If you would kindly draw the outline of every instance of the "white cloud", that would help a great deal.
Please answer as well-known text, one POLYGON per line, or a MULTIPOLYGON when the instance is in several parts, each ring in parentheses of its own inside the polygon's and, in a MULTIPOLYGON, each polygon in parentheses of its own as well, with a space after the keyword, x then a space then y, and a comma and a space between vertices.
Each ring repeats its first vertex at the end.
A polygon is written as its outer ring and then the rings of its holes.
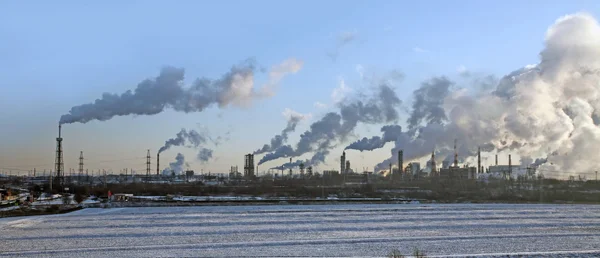
POLYGON ((314 105, 315 108, 322 109, 327 108, 327 105, 323 103, 319 102, 315 102, 314 105))
POLYGON ((424 49, 417 46, 418 47, 414 47, 413 50, 414 52, 421 53, 427 53, 431 51, 424 49))
POLYGON ((308 120, 312 118, 312 114, 311 113, 303 114, 299 112, 293 110, 289 108, 285 108, 285 109, 282 113, 282 114, 288 121, 295 117, 300 118, 300 120, 308 120))
POLYGON ((346 96, 346 95, 352 91, 352 89, 346 86, 345 82, 343 78, 340 78, 339 86, 334 89, 331 96, 334 103, 338 103, 342 101, 346 96))
POLYGON ((303 66, 303 61, 299 60, 295 58, 290 58, 283 61, 282 63, 275 65, 270 69, 268 81, 261 89, 260 96, 266 96, 270 97, 274 95, 277 88, 280 82, 286 75, 291 74, 297 73, 303 66))

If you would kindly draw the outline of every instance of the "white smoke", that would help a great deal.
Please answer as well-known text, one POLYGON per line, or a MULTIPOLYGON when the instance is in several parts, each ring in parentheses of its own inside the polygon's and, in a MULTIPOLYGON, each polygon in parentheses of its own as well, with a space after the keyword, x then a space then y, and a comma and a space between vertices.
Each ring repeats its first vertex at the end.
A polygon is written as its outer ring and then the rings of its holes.
MULTIPOLYGON (((407 159, 425 157, 432 149, 443 150, 450 150, 456 137, 462 145, 460 155, 474 155, 478 146, 491 145, 497 150, 510 149, 520 156, 530 160, 537 158, 547 158, 547 162, 541 165, 538 170, 553 177, 564 177, 598 170, 596 149, 600 144, 600 46, 600 25, 590 14, 580 13, 560 18, 547 31, 544 48, 540 54, 540 63, 534 66, 529 65, 506 76, 498 82, 495 91, 484 94, 470 92, 463 90, 443 92, 444 88, 435 88, 443 90, 420 90, 428 96, 415 96, 424 106, 413 107, 413 116, 409 120, 416 135, 410 139, 401 138, 402 142, 397 142, 392 155, 400 149, 405 149, 411 155, 407 159), (443 103, 436 103, 435 97, 443 97, 443 103), (443 107, 443 113, 439 112, 439 107, 443 107)), ((396 158, 392 157, 378 165, 383 168, 396 158)))

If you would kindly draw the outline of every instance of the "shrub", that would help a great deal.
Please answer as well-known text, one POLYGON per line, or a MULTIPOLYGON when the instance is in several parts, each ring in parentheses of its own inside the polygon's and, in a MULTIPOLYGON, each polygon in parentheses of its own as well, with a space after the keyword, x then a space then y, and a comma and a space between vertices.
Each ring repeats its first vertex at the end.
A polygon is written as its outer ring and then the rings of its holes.
POLYGON ((80 203, 84 200, 84 196, 82 194, 78 193, 77 192, 74 196, 74 200, 78 203, 80 203))

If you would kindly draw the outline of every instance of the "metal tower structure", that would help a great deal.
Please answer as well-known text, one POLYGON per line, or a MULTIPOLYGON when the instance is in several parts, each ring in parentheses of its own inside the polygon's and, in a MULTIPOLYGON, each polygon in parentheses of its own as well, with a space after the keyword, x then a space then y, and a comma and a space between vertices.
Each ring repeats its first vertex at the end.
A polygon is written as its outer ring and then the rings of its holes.
POLYGON ((146 179, 149 179, 150 175, 151 165, 151 160, 150 151, 148 148, 147 152, 146 163, 147 167, 146 172, 146 179))
POLYGON ((480 147, 478 147, 478 153, 477 151, 478 158, 477 162, 478 161, 477 173, 480 174, 478 173, 483 173, 481 165, 481 154, 480 147))
POLYGON ((64 174, 63 151, 62 146, 61 127, 60 123, 59 125, 59 133, 57 138, 56 139, 57 142, 56 153, 55 169, 56 173, 56 181, 58 185, 59 189, 62 189, 63 178, 64 174))
POLYGON ((84 163, 83 151, 80 152, 79 163, 79 167, 78 182, 81 182, 81 176, 83 175, 84 167, 83 169, 84 163))

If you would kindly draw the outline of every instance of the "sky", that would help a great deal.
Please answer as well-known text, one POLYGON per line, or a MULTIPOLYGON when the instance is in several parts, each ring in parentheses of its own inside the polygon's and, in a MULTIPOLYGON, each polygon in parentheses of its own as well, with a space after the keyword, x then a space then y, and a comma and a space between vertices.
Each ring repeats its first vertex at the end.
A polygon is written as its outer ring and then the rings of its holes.
MULTIPOLYGON (((206 172, 227 172, 231 166, 243 167, 243 155, 261 147, 286 126, 286 109, 306 115, 287 141, 293 145, 309 126, 329 111, 335 110, 335 103, 341 95, 357 92, 368 85, 364 75, 381 75, 393 70, 402 72, 404 80, 393 88, 406 107, 410 106, 412 93, 426 79, 441 74, 455 79, 464 70, 502 76, 520 67, 538 62, 547 28, 563 15, 584 11, 598 17, 600 9, 595 1, 333 1, 108 1, 98 2, 66 1, 4 1, 0 3, 0 146, 0 170, 25 173, 35 168, 40 171, 53 169, 58 122, 72 107, 93 102, 106 92, 119 94, 134 89, 142 80, 156 77, 166 65, 185 69, 185 84, 190 84, 198 77, 219 78, 240 62, 252 57, 259 68, 253 79, 258 87, 269 82, 268 72, 285 60, 294 59, 301 63, 301 69, 282 77, 271 96, 257 99, 246 105, 211 106, 201 112, 183 113, 168 109, 158 114, 118 116, 106 121, 65 124, 63 128, 65 170, 77 169, 81 150, 84 154, 86 169, 119 171, 126 168, 145 173, 146 151, 150 150, 154 172, 156 151, 183 128, 198 130, 221 140, 218 146, 208 142, 206 147, 214 150, 213 156, 207 163, 195 160, 196 149, 175 146, 161 154, 161 166, 174 161, 178 152, 184 154, 191 169, 206 172), (342 84, 348 89, 339 91, 342 84)), ((347 151, 355 167, 371 167, 389 156, 390 145, 372 152, 347 151)), ((379 125, 359 125, 349 141, 379 134, 379 125)), ((335 169, 344 144, 339 144, 318 169, 335 169)), ((261 170, 285 163, 287 158, 268 162, 261 170)), ((399 124, 404 126, 409 114, 402 112, 399 124)))

